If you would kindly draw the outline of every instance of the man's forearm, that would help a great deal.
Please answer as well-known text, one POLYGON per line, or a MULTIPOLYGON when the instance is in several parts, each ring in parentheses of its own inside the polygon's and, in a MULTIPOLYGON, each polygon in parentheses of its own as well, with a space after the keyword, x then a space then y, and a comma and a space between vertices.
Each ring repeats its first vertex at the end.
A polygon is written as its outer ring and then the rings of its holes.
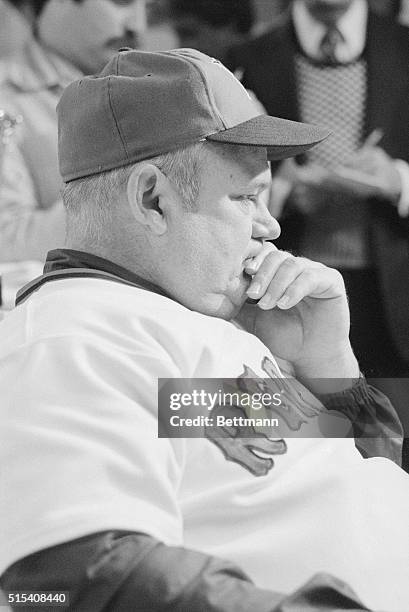
POLYGON ((16 563, 5 572, 0 580, 4 592, 21 590, 68 591, 70 602, 69 609, 79 612, 189 612, 292 612, 316 610, 316 601, 320 601, 320 610, 329 612, 333 610, 367 610, 347 585, 327 574, 319 574, 291 595, 287 596, 256 587, 244 573, 232 563, 198 552, 178 547, 167 546, 144 534, 121 532, 107 532, 89 536, 41 551, 16 563))
POLYGON ((41 551, 16 563, 3 574, 0 583, 4 591, 32 590, 69 591, 70 609, 79 612, 134 612, 148 612, 179 610, 189 612, 235 612, 252 610, 256 612, 271 612, 284 595, 259 589, 253 585, 248 577, 231 563, 197 552, 165 545, 145 534, 118 532, 108 532, 89 536, 41 551))
POLYGON ((349 341, 345 348, 334 354, 315 358, 317 359, 300 360, 294 363, 294 370, 296 378, 301 382, 314 394, 338 393, 352 387, 354 383, 360 374, 359 365, 350 345, 349 341))

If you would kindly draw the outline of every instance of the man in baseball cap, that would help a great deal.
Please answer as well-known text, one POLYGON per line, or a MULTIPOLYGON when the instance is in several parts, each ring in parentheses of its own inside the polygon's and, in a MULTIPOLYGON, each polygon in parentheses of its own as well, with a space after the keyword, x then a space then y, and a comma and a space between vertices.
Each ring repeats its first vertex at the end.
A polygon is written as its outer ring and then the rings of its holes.
POLYGON ((65 594, 72 610, 268 611, 312 609, 368 610, 359 598, 376 609, 401 610, 409 608, 407 576, 409 480, 398 466, 400 429, 388 400, 365 383, 350 346, 348 305, 341 274, 320 264, 277 250, 271 243, 281 230, 265 204, 271 177, 269 162, 302 153, 327 135, 321 128, 258 115, 245 89, 220 63, 196 51, 181 49, 160 54, 123 50, 96 76, 81 79, 67 87, 58 106, 60 163, 67 216, 67 247, 49 253, 43 275, 21 291, 15 309, 0 327, 1 477, 0 522, 6 526, 0 554, 1 587, 8 592, 22 589, 65 594), (238 404, 228 408, 233 417, 215 435, 211 422, 220 408, 215 399, 207 407, 194 402, 201 379, 221 379, 236 380, 242 393, 250 389, 290 396, 277 413, 265 406, 265 414, 278 414, 289 426, 286 437, 272 428, 260 433, 238 404), (308 436, 302 431, 333 410, 339 417, 349 413, 363 438, 355 442, 365 455, 384 455, 383 459, 363 459, 352 438, 308 436), (174 392, 166 436, 158 423, 158 379, 184 380, 186 393, 174 392), (292 395, 275 357, 299 379, 292 395), (204 425, 200 436, 189 428, 197 417, 204 425), (190 406, 189 418, 182 419, 181 407, 190 406), (369 427, 376 438, 364 438, 369 427))

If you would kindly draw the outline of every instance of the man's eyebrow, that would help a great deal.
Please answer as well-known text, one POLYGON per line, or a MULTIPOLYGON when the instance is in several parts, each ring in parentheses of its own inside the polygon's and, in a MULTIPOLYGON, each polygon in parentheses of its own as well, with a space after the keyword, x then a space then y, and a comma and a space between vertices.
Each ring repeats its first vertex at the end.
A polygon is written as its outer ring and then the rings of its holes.
POLYGON ((256 181, 252 183, 251 182, 244 184, 240 187, 230 194, 230 197, 241 197, 244 195, 258 195, 268 189, 271 185, 271 181, 256 181))

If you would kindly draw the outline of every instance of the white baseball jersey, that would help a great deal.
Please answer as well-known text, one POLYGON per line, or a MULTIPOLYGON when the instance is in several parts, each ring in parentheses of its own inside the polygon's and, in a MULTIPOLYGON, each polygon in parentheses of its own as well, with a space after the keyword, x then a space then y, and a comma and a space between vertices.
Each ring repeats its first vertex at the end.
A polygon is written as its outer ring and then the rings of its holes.
POLYGON ((98 279, 71 279, 48 283, 8 315, 0 325, 0 493, 0 573, 19 559, 41 549, 106 529, 121 529, 147 533, 170 545, 182 545, 232 560, 251 576, 257 585, 284 592, 292 591, 317 571, 327 571, 349 583, 368 607, 401 612, 409 610, 409 477, 392 462, 384 458, 362 459, 351 439, 287 439, 262 475, 258 469, 262 455, 242 446, 245 457, 208 439, 157 438, 157 378, 208 378, 240 376, 246 369, 259 377, 281 376, 273 356, 258 339, 226 321, 196 313, 159 294, 98 279))

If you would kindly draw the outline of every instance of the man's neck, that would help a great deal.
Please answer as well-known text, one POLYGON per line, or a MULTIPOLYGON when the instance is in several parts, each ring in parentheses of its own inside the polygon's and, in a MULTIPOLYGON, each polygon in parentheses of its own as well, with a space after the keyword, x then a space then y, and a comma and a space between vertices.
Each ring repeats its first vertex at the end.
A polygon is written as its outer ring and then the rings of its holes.
POLYGON ((86 244, 73 241, 66 244, 64 248, 75 251, 83 252, 109 261, 116 265, 120 266, 148 282, 155 283, 155 279, 151 278, 151 276, 144 266, 141 266, 140 258, 135 257, 135 253, 125 253, 118 249, 86 244))
POLYGON ((329 29, 335 27, 339 21, 347 12, 347 10, 342 10, 326 15, 317 12, 313 12, 309 11, 311 17, 315 20, 320 23, 324 26, 329 29))
POLYGON ((310 7, 302 0, 295 0, 294 4, 302 5, 303 10, 308 14, 310 18, 324 26, 326 28, 330 28, 335 26, 347 15, 354 10, 356 4, 358 4, 361 0, 353 0, 349 5, 336 8, 327 11, 323 10, 319 7, 310 7))
MULTIPOLYGON (((75 277, 75 269, 80 269, 83 276, 86 268, 90 277, 94 276, 93 271, 101 272, 121 279, 135 286, 158 294, 173 299, 158 285, 148 280, 142 275, 138 275, 127 266, 122 265, 107 257, 102 257, 88 251, 66 248, 52 250, 48 252, 44 268, 44 276, 39 279, 40 285, 53 279, 55 273, 59 273, 60 277, 65 274, 75 277)), ((29 294, 32 290, 27 286, 29 294)), ((34 286, 38 284, 33 280, 34 286)))
MULTIPOLYGON (((337 52, 337 57, 340 62, 347 62, 352 61, 361 55, 365 45, 367 24, 368 7, 365 0, 354 0, 347 11, 337 22, 337 27, 342 35, 343 39, 342 43, 338 45, 337 52)), ((304 0, 296 0, 293 5, 292 12, 292 18, 298 40, 302 49, 306 55, 318 60, 320 59, 320 43, 328 27, 321 22, 316 20, 307 9, 304 0)))

